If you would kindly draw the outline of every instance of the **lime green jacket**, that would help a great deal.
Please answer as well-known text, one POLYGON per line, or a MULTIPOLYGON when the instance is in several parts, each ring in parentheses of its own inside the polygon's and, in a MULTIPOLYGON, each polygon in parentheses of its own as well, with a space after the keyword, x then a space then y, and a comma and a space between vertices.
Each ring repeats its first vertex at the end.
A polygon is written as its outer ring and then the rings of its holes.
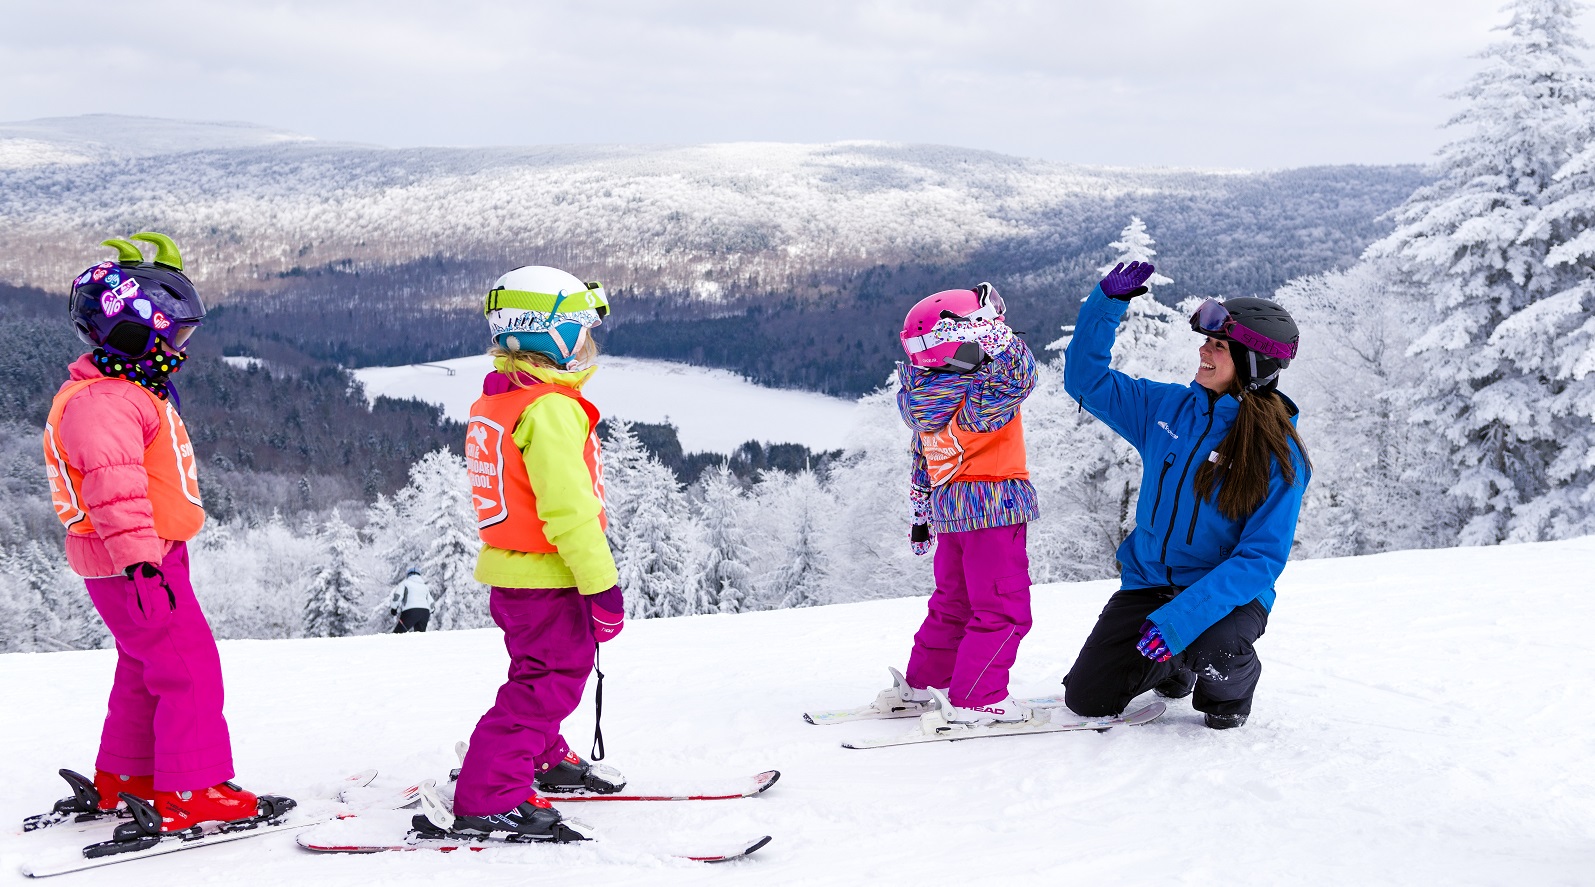
MULTIPOLYGON (((521 451, 547 537, 557 550, 556 554, 509 551, 484 544, 476 562, 475 579, 483 584, 511 588, 557 588, 574 586, 584 595, 597 594, 618 584, 618 570, 599 520, 602 507, 583 457, 584 447, 591 432, 587 415, 577 402, 567 397, 551 396, 541 398, 525 408, 513 430, 512 439, 521 451)), ((543 381, 579 390, 594 373, 593 367, 572 373, 518 362, 513 368, 543 381)), ((495 370, 508 373, 512 368, 507 357, 495 360, 495 370)))

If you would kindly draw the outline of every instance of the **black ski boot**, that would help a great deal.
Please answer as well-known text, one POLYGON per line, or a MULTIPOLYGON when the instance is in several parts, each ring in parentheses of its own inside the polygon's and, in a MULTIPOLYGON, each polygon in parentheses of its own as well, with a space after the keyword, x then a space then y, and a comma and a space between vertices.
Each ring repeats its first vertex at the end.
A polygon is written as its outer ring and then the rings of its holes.
POLYGON ((446 831, 435 826, 424 814, 414 816, 412 825, 419 838, 472 838, 482 840, 499 840, 511 843, 526 842, 566 842, 586 840, 586 836, 566 825, 561 814, 545 799, 534 796, 507 813, 488 816, 456 816, 452 828, 446 831))
POLYGON ((1234 714, 1221 714, 1205 713, 1205 726, 1212 729, 1219 730, 1237 728, 1243 726, 1246 722, 1249 715, 1240 713, 1234 714))
POLYGON ((536 786, 539 791, 551 794, 578 792, 588 792, 596 794, 612 794, 620 792, 626 785, 627 779, 615 769, 602 764, 596 764, 584 760, 571 750, 560 762, 537 774, 536 786))
POLYGON ((1171 699, 1183 698, 1191 694, 1197 681, 1197 676, 1195 672, 1181 668, 1168 678, 1156 685, 1153 689, 1158 696, 1171 699))

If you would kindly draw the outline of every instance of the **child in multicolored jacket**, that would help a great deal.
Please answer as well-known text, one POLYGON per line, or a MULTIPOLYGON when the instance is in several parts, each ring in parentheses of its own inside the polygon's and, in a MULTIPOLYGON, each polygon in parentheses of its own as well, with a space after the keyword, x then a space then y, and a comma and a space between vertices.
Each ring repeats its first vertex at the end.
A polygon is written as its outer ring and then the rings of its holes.
MULTIPOLYGON (((581 759, 560 734, 561 722, 575 710, 595 664, 596 646, 622 631, 624 607, 615 561, 607 541, 597 410, 580 392, 593 373, 596 349, 589 333, 609 311, 603 287, 547 266, 524 266, 501 276, 486 297, 485 312, 492 336, 494 363, 468 421, 465 452, 481 541, 474 578, 491 587, 489 612, 502 631, 510 660, 509 678, 474 729, 456 786, 452 832, 470 835, 509 835, 518 839, 563 841, 581 838, 542 794, 569 792, 614 793, 625 786, 625 778, 609 767, 581 759)), ((417 816, 416 829, 427 830, 426 817, 417 816)))
POLYGON ((907 315, 901 339, 910 362, 899 365, 898 410, 914 434, 911 494, 915 517, 911 543, 918 556, 930 552, 934 537, 941 537, 934 558, 935 591, 929 601, 927 617, 917 633, 905 676, 894 672, 897 694, 907 707, 930 708, 933 699, 927 688, 945 688, 952 706, 947 719, 958 724, 1024 721, 1030 713, 1009 696, 1008 678, 1019 644, 1031 626, 1030 585, 1025 528, 1039 516, 1035 490, 1028 479, 1020 407, 1036 383, 1035 359, 1027 347, 1004 323, 1004 304, 992 285, 983 283, 971 290, 947 290, 922 299, 907 315))

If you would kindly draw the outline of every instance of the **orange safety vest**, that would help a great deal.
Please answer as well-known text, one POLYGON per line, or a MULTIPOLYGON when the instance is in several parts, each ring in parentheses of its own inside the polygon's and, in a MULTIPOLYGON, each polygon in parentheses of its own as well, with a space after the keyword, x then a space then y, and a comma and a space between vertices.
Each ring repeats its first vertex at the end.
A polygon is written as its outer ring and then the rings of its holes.
MULTIPOLYGON (((181 543, 192 539, 203 526, 205 514, 197 480, 197 461, 185 424, 171 402, 135 385, 150 398, 156 408, 161 423, 154 439, 144 451, 143 463, 148 479, 148 497, 152 503, 154 527, 157 537, 181 543)), ((52 500, 57 514, 69 533, 81 536, 93 535, 96 531, 81 499, 82 472, 71 464, 59 433, 61 417, 70 399, 89 385, 110 381, 133 383, 109 377, 96 377, 67 384, 55 397, 46 421, 43 440, 46 469, 52 500)))
POLYGON ((927 462, 927 469, 933 486, 940 486, 953 481, 997 481, 1011 479, 1028 479, 1021 415, 1017 413, 1010 421, 993 432, 976 432, 960 428, 955 419, 939 431, 919 433, 921 451, 927 462))
POLYGON ((466 463, 482 542, 502 550, 543 553, 556 553, 556 547, 548 540, 522 453, 513 440, 514 429, 527 408, 543 397, 551 395, 566 396, 579 403, 587 415, 591 431, 582 452, 600 505, 600 525, 607 529, 600 448, 596 430, 600 417, 597 408, 573 389, 553 383, 544 383, 499 394, 481 396, 472 406, 465 443, 466 463))

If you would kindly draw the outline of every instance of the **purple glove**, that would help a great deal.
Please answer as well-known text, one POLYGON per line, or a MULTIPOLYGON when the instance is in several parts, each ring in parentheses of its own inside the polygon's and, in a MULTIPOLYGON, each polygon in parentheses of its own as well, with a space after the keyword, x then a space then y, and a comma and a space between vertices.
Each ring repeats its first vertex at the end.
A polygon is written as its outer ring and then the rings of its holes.
POLYGON ((621 588, 618 584, 591 597, 591 620, 594 634, 598 644, 612 639, 622 631, 624 624, 624 600, 621 588))
POLYGON ((149 628, 158 628, 167 623, 177 606, 175 596, 158 567, 147 561, 127 567, 125 574, 133 586, 133 593, 128 603, 129 614, 135 624, 149 628))
POLYGON ((931 518, 930 499, 930 490, 911 485, 910 496, 914 514, 910 537, 911 549, 916 556, 922 556, 932 551, 933 537, 929 526, 931 518))
POLYGON ((1144 285, 1154 272, 1154 265, 1148 262, 1132 262, 1127 266, 1121 262, 1100 282, 1099 286, 1108 297, 1127 302, 1136 297, 1148 292, 1148 287, 1144 285))
POLYGON ((1142 655, 1156 662, 1166 662, 1173 657, 1158 627, 1150 621, 1144 621, 1142 628, 1142 635, 1136 647, 1142 655))

